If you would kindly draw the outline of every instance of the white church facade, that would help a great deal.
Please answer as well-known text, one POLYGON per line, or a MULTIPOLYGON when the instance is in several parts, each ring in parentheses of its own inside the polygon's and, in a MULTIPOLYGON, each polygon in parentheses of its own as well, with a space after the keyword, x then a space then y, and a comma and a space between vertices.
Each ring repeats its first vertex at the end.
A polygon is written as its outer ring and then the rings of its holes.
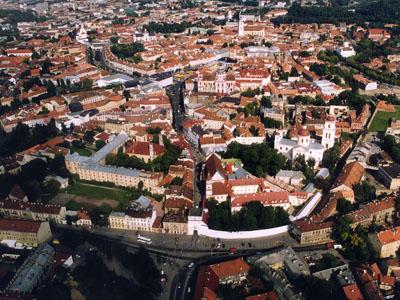
POLYGON ((322 161, 324 152, 329 148, 333 147, 335 140, 336 127, 335 124, 335 118, 329 115, 324 125, 321 143, 319 143, 311 139, 310 134, 308 130, 305 126, 301 128, 298 132, 297 140, 285 138, 283 136, 285 131, 281 130, 276 132, 275 137, 274 144, 274 148, 280 153, 284 154, 289 159, 293 161, 299 156, 303 155, 306 161, 310 158, 315 160, 315 166, 318 166, 322 161))

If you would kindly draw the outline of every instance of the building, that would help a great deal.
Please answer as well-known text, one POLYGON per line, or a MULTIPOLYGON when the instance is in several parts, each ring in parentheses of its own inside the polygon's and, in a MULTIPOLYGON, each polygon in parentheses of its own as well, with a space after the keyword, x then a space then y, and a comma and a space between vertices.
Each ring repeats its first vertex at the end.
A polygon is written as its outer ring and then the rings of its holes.
POLYGON ((356 53, 353 47, 347 42, 346 41, 343 45, 336 48, 336 52, 341 56, 344 58, 348 58, 356 55, 356 53))
POLYGON ((50 204, 36 203, 28 202, 13 200, 5 200, 0 202, 0 214, 4 217, 8 218, 23 219, 38 221, 48 221, 53 222, 59 224, 65 219, 66 213, 66 208, 61 206, 50 204))
POLYGON ((67 169, 72 173, 79 175, 79 178, 85 180, 101 182, 111 182, 118 186, 131 187, 137 187, 141 181, 144 188, 151 190, 158 185, 162 177, 161 173, 147 171, 127 168, 104 165, 106 156, 110 153, 116 153, 120 147, 123 147, 125 142, 128 138, 128 134, 122 132, 117 136, 115 137, 101 149, 90 157, 82 156, 75 152, 74 154, 68 154, 65 158, 67 169))
POLYGON ((215 72, 200 72, 198 76, 198 91, 201 92, 213 93, 224 94, 230 94, 234 92, 235 88, 235 75, 232 73, 227 73, 220 70, 215 72))
POLYGON ((396 252, 399 250, 400 244, 400 226, 391 229, 387 229, 379 232, 375 234, 370 235, 369 238, 374 250, 378 253, 381 258, 391 257, 392 256, 396 256, 396 252))
POLYGON ((47 241, 52 237, 52 233, 48 222, 34 221, 26 220, 6 219, 2 218, 0 221, 0 240, 14 240, 27 246, 35 247, 47 241))
POLYGON ((339 192, 346 193, 346 199, 350 201, 355 201, 354 195, 353 186, 361 182, 364 175, 365 169, 359 162, 355 161, 345 165, 340 173, 336 179, 331 190, 332 194, 341 191, 339 192))
POLYGON ((358 83, 360 84, 362 88, 366 91, 372 91, 377 89, 378 87, 377 82, 375 81, 370 80, 364 77, 363 75, 359 74, 355 74, 354 76, 353 74, 353 79, 358 83))
POLYGON ((175 234, 185 234, 185 236, 188 232, 188 218, 186 214, 183 211, 178 213, 170 211, 170 212, 165 214, 162 221, 163 226, 164 230, 166 233, 175 234))
POLYGON ((137 141, 137 142, 130 144, 125 147, 125 153, 129 156, 135 156, 147 162, 151 161, 165 153, 165 147, 161 145, 150 142, 145 142, 137 141))
POLYGON ((291 232, 296 238, 299 241, 301 245, 314 244, 321 244, 333 241, 332 240, 331 237, 332 230, 333 232, 333 227, 334 223, 330 221, 326 222, 321 222, 318 220, 314 220, 311 218, 306 218, 308 219, 303 219, 295 221, 292 224, 291 232))
POLYGON ((389 163, 382 165, 379 167, 378 174, 379 177, 382 181, 385 186, 391 190, 398 190, 400 186, 400 166, 396 163, 389 163))
POLYGON ((323 156, 324 151, 334 146, 335 138, 335 133, 336 129, 334 117, 330 116, 326 120, 323 131, 322 139, 321 143, 312 142, 311 140, 310 133, 305 125, 299 130, 297 140, 288 139, 283 137, 285 131, 281 130, 275 134, 274 147, 277 151, 283 154, 293 161, 299 156, 303 155, 306 161, 311 158, 315 160, 315 165, 318 166, 322 162, 323 156))
POLYGON ((382 200, 378 200, 370 202, 365 205, 361 206, 361 208, 346 215, 352 222, 351 226, 355 228, 355 227, 359 225, 363 226, 367 226, 374 222, 379 225, 383 225, 387 223, 391 223, 393 215, 395 211, 395 200, 392 196, 382 200))
POLYGON ((154 222, 155 222, 157 216, 156 211, 152 203, 153 200, 149 198, 144 196, 140 196, 136 201, 133 201, 131 206, 124 212, 112 212, 109 216, 109 222, 110 228, 116 229, 133 230, 148 231, 152 231, 154 222))
POLYGON ((281 170, 276 174, 275 179, 276 179, 285 183, 289 185, 296 186, 302 186, 303 184, 303 180, 305 180, 306 179, 302 172, 301 171, 285 170, 281 170))
POLYGON ((241 258, 237 258, 237 259, 207 266, 201 266, 198 274, 197 279, 194 299, 197 300, 204 299, 204 290, 208 289, 214 292, 219 284, 239 284, 243 282, 247 277, 250 266, 241 258))
POLYGON ((55 252, 54 248, 47 244, 43 244, 42 246, 38 247, 34 253, 28 257, 22 265, 8 284, 5 290, 8 292, 14 293, 22 296, 31 293, 45 278, 54 262, 55 252))

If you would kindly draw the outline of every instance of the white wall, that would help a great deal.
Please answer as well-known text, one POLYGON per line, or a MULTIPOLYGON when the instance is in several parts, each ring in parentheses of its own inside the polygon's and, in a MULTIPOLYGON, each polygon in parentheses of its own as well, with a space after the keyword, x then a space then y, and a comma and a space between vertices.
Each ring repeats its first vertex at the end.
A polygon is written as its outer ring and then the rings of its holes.
MULTIPOLYGON (((214 230, 210 229, 206 226, 197 227, 198 233, 200 235, 209 237, 213 238, 228 239, 247 239, 256 238, 267 237, 288 232, 289 225, 282 226, 268 229, 266 229, 249 231, 245 231, 231 232, 214 230)), ((192 232, 188 234, 193 234, 192 232)))

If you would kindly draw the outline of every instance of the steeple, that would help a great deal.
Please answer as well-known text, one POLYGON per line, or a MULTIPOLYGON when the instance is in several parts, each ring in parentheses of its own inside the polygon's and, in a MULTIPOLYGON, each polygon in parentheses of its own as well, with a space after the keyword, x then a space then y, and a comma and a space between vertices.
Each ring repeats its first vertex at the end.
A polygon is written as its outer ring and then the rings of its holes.
POLYGON ((333 147, 335 141, 336 127, 335 123, 336 123, 335 117, 332 115, 328 115, 328 116, 325 122, 323 131, 322 140, 321 142, 325 150, 329 149, 329 148, 333 147))

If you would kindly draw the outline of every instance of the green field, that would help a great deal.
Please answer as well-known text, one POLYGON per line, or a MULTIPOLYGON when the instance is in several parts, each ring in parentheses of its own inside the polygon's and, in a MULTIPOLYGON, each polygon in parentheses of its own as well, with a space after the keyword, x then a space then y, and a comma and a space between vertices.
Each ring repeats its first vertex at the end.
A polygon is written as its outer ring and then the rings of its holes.
POLYGON ((87 150, 89 149, 83 148, 79 148, 71 146, 73 147, 70 148, 70 152, 72 155, 75 151, 76 152, 82 156, 88 156, 88 157, 92 155, 91 151, 87 150))
POLYGON ((400 107, 396 107, 396 112, 393 113, 391 112, 378 111, 375 115, 375 116, 368 130, 370 132, 386 131, 387 128, 389 124, 389 119, 391 118, 394 120, 399 120, 400 118, 400 107))
POLYGON ((92 185, 88 185, 79 183, 75 183, 66 188, 67 193, 89 198, 98 199, 100 200, 105 199, 115 200, 121 203, 125 204, 129 201, 134 199, 132 193, 126 190, 115 188, 110 188, 92 185))

